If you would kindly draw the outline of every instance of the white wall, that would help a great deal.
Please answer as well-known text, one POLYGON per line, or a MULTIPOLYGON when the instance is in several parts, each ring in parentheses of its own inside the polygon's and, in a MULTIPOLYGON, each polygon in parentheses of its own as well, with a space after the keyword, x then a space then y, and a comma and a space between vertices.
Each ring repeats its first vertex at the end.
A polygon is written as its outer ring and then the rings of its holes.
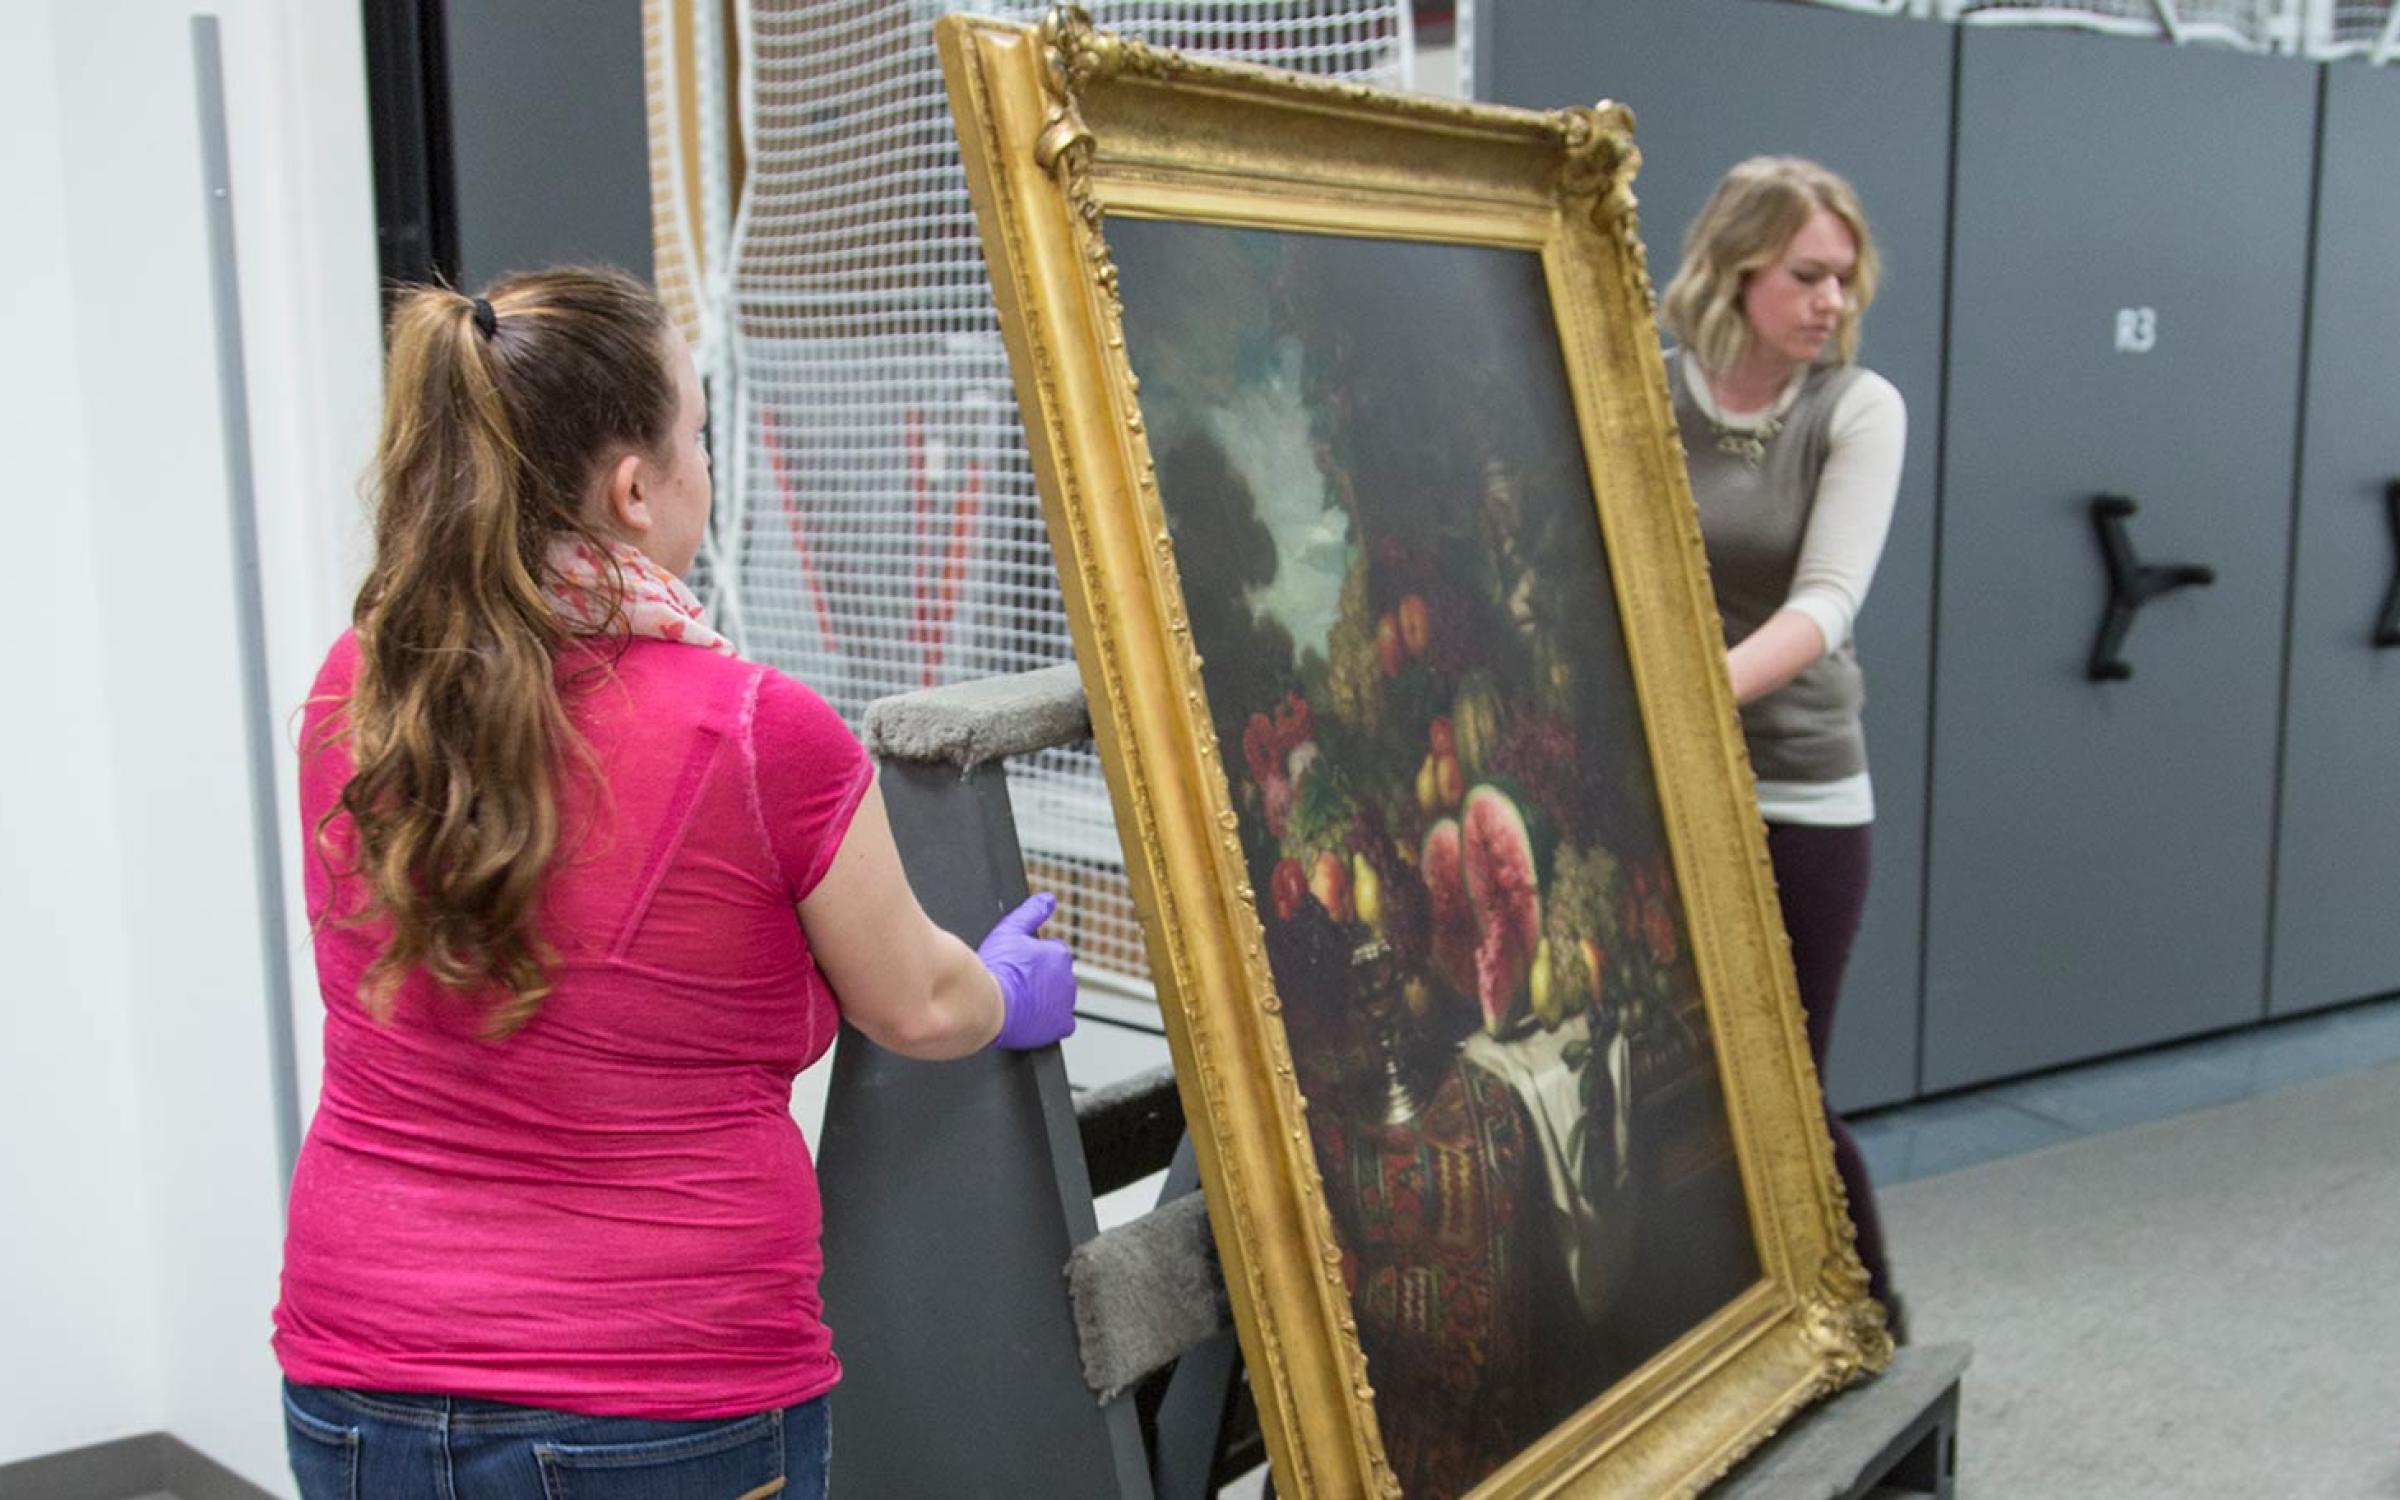
POLYGON ((0 1403, 0 1462, 157 1427, 164 1402, 156 1365, 157 1308, 147 1163, 125 957, 113 775, 103 754, 112 708, 102 646, 78 629, 94 620, 101 542, 90 508, 79 345, 72 301, 58 94, 48 13, 33 7, 0 15, 0 199, 11 205, 12 230, 0 240, 0 298, 12 352, 0 362, 0 388, 13 516, 47 523, 25 534, 13 589, 20 618, 51 623, 14 641, 4 654, 9 731, 0 735, 0 952, 8 956, 0 1066, 0 1403))
POLYGON ((350 603, 373 551, 361 484, 371 465, 381 400, 381 320, 360 5, 312 0, 259 0, 241 11, 226 7, 224 44, 262 571, 266 580, 267 648, 275 725, 299 1072, 301 1119, 313 1109, 321 1066, 322 1013, 310 961, 297 860, 303 844, 295 796, 298 713, 328 645, 348 622, 350 603))
MULTIPOLYGON (((17 227, 0 248, 15 354, 4 377, 17 516, 45 522, 28 536, 19 643, 5 657, 13 734, 0 737, 0 915, 11 960, 8 1039, 0 1055, 0 1191, 0 1463, 163 1428, 268 1489, 288 1494, 268 1332, 282 1228, 267 1006, 260 915, 187 5, 143 0, 57 0, 0 11, 0 153, 17 227)), ((274 702, 288 713, 337 623, 355 557, 355 473, 370 451, 378 361, 371 192, 357 8, 289 0, 227 0, 222 15, 274 702)), ((295 988, 312 990, 295 920, 295 988)), ((280 728, 279 788, 290 786, 288 734, 280 728)), ((313 1042, 314 999, 298 1008, 313 1042)))

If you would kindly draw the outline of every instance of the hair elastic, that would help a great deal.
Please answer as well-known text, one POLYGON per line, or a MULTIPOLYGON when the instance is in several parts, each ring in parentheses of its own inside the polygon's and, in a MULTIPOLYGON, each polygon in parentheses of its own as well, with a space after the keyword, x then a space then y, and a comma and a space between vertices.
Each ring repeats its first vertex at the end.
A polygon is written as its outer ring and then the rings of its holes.
POLYGON ((490 302, 481 296, 471 299, 474 324, 482 336, 487 340, 497 336, 497 315, 490 302))

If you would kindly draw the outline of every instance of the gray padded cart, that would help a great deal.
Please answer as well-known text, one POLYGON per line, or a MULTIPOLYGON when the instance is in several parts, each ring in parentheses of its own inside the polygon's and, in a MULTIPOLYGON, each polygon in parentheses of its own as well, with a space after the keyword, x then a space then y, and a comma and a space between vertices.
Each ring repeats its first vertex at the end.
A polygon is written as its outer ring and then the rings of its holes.
POLYGON ((1682 234, 1727 166, 1752 154, 1809 155, 1846 174, 1859 189, 1885 261, 1884 286, 1867 322, 1861 359, 1897 384, 1910 406, 1910 441, 1895 523, 1857 634, 1870 695, 1867 724, 1877 801, 1873 880, 1839 1015, 1828 1088, 1836 1107, 1851 1109, 1908 1098, 1916 1092, 1926 748, 1952 29, 1753 0, 1508 0, 1478 8, 1483 98, 1544 108, 1612 97, 1633 107, 1643 161, 1636 185, 1653 279, 1662 290, 1679 260, 1682 234))

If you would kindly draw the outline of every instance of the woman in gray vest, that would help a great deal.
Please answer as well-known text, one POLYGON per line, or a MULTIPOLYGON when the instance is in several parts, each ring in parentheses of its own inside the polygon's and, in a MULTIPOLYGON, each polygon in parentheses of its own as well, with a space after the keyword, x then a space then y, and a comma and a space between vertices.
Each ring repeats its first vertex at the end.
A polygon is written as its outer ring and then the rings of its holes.
MULTIPOLYGON (((1866 896, 1873 806, 1861 719, 1863 686, 1851 631, 1882 549, 1897 495, 1907 420, 1901 395, 1889 382, 1853 363, 1860 319, 1876 290, 1877 256, 1855 192, 1838 174, 1798 157, 1759 157, 1733 167, 1687 232, 1683 260, 1662 301, 1663 322, 1681 347, 1670 355, 1669 379, 1729 652, 1729 664, 1791 942, 1812 1053, 1822 1073, 1843 973, 1866 896)), ((1896 1314, 1870 1180, 1854 1141, 1838 1117, 1831 1117, 1837 1159, 1875 1296, 1896 1314)))

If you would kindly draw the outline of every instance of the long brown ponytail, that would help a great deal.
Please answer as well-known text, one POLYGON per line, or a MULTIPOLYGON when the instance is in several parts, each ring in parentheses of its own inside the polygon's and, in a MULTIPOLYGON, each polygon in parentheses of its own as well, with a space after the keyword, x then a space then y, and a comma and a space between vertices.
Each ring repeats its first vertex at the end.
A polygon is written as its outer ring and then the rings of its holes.
POLYGON ((666 313, 645 286, 613 270, 559 269, 506 278, 489 288, 483 304, 447 289, 419 288, 398 302, 389 330, 386 397, 376 471, 375 560, 353 608, 360 661, 345 726, 354 769, 334 811, 353 820, 366 917, 388 918, 391 936, 361 982, 361 998, 375 1016, 387 1017, 398 983, 419 968, 448 990, 489 997, 486 1032, 503 1036, 529 1021, 550 989, 551 954, 533 927, 539 896, 560 832, 555 778, 573 740, 557 687, 553 656, 569 631, 542 596, 543 561, 554 538, 570 532, 600 542, 587 512, 604 468, 629 449, 654 454, 666 447, 677 403, 666 313))

